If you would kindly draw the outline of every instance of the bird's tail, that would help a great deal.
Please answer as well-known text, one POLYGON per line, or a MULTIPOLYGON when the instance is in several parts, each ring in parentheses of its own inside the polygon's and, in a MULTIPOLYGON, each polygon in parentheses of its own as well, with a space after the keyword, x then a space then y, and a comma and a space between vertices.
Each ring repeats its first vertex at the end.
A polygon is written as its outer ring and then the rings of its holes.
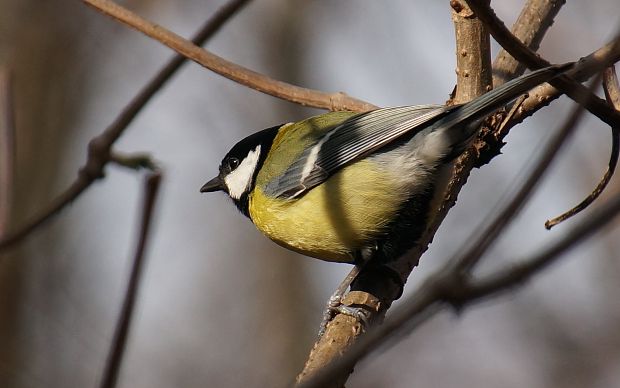
MULTIPOLYGON (((562 74, 574 66, 573 62, 565 64, 549 66, 529 73, 508 82, 473 100, 462 105, 449 114, 441 121, 441 125, 447 128, 456 126, 460 123, 474 123, 496 110, 505 105, 539 84, 546 82, 562 74)), ((478 128, 472 128, 473 131, 478 128)))

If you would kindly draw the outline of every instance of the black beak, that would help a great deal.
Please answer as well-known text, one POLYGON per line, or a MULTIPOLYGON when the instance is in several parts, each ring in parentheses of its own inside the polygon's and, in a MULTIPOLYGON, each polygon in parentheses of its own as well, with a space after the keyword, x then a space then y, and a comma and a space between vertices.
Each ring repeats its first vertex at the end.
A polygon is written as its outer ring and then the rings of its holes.
POLYGON ((223 190, 224 190, 224 186, 219 176, 216 176, 216 177, 212 179, 202 186, 200 190, 201 193, 218 191, 223 190))

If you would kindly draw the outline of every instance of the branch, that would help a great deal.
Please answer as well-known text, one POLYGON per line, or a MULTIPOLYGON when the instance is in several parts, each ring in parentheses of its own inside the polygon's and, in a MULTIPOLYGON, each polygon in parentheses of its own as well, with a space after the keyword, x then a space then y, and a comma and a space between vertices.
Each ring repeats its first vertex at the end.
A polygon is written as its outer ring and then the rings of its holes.
POLYGON ((161 173, 155 173, 148 176, 145 185, 145 192, 139 237, 135 254, 120 314, 115 330, 111 347, 108 356, 100 388, 112 388, 116 386, 118 375, 125 350, 126 342, 132 318, 138 290, 144 266, 145 256, 145 251, 152 222, 153 212, 161 181, 161 173))
MULTIPOLYGON (((452 261, 449 265, 456 266, 444 277, 434 279, 424 284, 428 287, 422 289, 420 293, 415 293, 409 309, 411 320, 403 321, 394 325, 387 323, 380 327, 378 335, 364 336, 347 351, 342 358, 338 358, 331 364, 325 367, 310 380, 306 379, 303 387, 309 386, 318 387, 342 379, 343 374, 347 374, 366 352, 384 343, 381 336, 405 324, 409 327, 416 322, 422 322, 440 307, 448 302, 456 307, 456 300, 452 294, 459 294, 454 290, 460 290, 465 286, 466 276, 461 271, 462 267, 466 269, 476 262, 469 259, 462 264, 454 265, 452 261)), ((424 236, 415 248, 396 262, 399 267, 395 269, 406 277, 417 264, 421 255, 426 249, 439 225, 446 215, 448 210, 455 204, 458 193, 466 181, 468 176, 476 161, 476 156, 471 152, 467 152, 458 160, 452 180, 441 208, 424 236)), ((510 204, 511 210, 505 210, 500 216, 516 212, 520 207, 520 203, 526 199, 535 182, 539 177, 533 176, 542 174, 544 169, 541 165, 532 174, 520 192, 519 197, 510 204)), ((549 145, 550 151, 554 148, 558 149, 564 141, 563 137, 571 133, 580 111, 570 119, 560 132, 555 141, 549 145)), ((605 55, 598 57, 599 62, 605 63, 617 53, 618 47, 614 45, 608 45, 605 55)), ((551 160, 550 154, 556 154, 557 150, 545 154, 540 164, 548 164, 551 160)), ((593 94, 586 89, 582 100, 587 106, 593 94)), ((479 149, 484 147, 484 141, 479 140, 475 146, 479 149)), ((381 306, 380 314, 390 305, 389 301, 386 306, 381 306)), ((485 241, 481 240, 480 245, 490 244, 492 240, 485 241)), ((457 53, 461 52, 458 48, 457 53)))
MULTIPOLYGON (((565 4, 565 0, 550 1, 546 0, 528 0, 524 6, 517 20, 511 29, 512 34, 518 39, 527 47, 533 51, 537 51, 544 36, 553 23, 562 6, 565 4)), ((493 64, 493 84, 495 88, 511 79, 523 74, 526 68, 524 65, 512 57, 505 49, 501 49, 493 64)))
POLYGON ((11 75, 6 67, 0 67, 0 237, 4 234, 8 227, 10 220, 10 210, 12 206, 12 197, 14 177, 15 151, 15 133, 14 112, 11 75))
MULTIPOLYGON (((580 59, 571 70, 566 73, 569 77, 583 83, 592 76, 620 59, 620 48, 614 40, 605 45, 588 55, 580 59)), ((527 94, 529 95, 507 125, 511 127, 521 122, 541 108, 547 105, 553 100, 559 97, 562 93, 550 84, 544 84, 535 88, 527 94)), ((614 111, 614 115, 619 114, 614 111)))
POLYGON ((166 46, 212 71, 238 83, 269 95, 302 105, 331 110, 348 110, 361 112, 378 108, 371 104, 348 96, 343 92, 329 93, 300 87, 276 80, 226 60, 208 51, 201 48, 168 30, 139 16, 109 0, 81 0, 99 11, 158 41, 166 46))
MULTIPOLYGON (((487 1, 481 0, 466 0, 477 16, 485 23, 494 39, 516 59, 532 69, 537 69, 551 65, 551 63, 540 57, 517 39, 506 27, 501 20, 497 17, 487 1)), ((564 74, 550 81, 549 83, 563 92, 572 99, 583 105, 593 114, 611 126, 620 126, 620 113, 609 107, 605 101, 597 97, 592 97, 584 86, 564 74)), ((620 60, 620 49, 616 46, 617 54, 613 57, 609 58, 609 62, 598 64, 597 72, 620 60)))
MULTIPOLYGON (((111 148, 115 142, 149 101, 177 71, 187 59, 181 55, 175 55, 129 103, 107 129, 89 142, 87 163, 79 171, 77 179, 61 194, 52 201, 49 205, 20 228, 15 231, 0 235, 0 251, 20 241, 53 217, 79 196, 97 180, 103 177, 103 169, 109 160, 111 148)), ((192 40, 197 44, 203 44, 210 38, 238 11, 246 4, 249 0, 232 0, 216 12, 201 28, 192 40)))
MULTIPOLYGON (((561 128, 551 139, 545 148, 540 159, 530 173, 514 196, 490 224, 481 231, 475 243, 461 255, 460 259, 455 259, 454 262, 456 267, 453 271, 457 273, 467 273, 473 269, 476 264, 480 261, 484 253, 516 216, 536 187, 538 183, 559 152, 561 148, 574 133, 581 118, 583 113, 583 106, 579 105, 573 112, 561 128)), ((593 91, 598 86, 601 76, 599 75, 588 90, 593 91)))
MULTIPOLYGON (((611 127, 612 141, 612 145, 608 167, 606 171, 596 187, 588 196, 577 205, 559 216, 545 222, 545 228, 549 230, 554 226, 566 220, 582 211, 597 199, 604 190, 614 174, 620 151, 620 127, 611 127)), ((615 70, 613 66, 604 70, 604 80, 603 84, 607 102, 617 110, 620 110, 620 85, 615 70)))
MULTIPOLYGON (((466 5, 457 1, 451 1, 452 12, 457 44, 457 87, 453 103, 463 103, 485 93, 491 85, 490 39, 483 25, 473 14, 466 5)), ((399 297, 404 283, 419 259, 419 255, 412 260, 412 256, 407 255, 397 261, 402 266, 396 271, 402 279, 402 283, 395 282, 393 278, 374 268, 363 268, 357 278, 351 292, 344 297, 343 304, 363 308, 369 312, 371 322, 376 323, 381 321, 392 301, 399 297)), ((303 370, 297 378, 297 383, 303 386, 310 380, 314 381, 313 376, 322 375, 321 371, 340 358, 358 339, 364 332, 359 322, 354 318, 338 313, 328 324, 324 335, 318 339, 311 352, 303 370)), ((354 363, 348 363, 341 368, 328 379, 315 386, 341 387, 352 371, 354 363)), ((420 255, 426 248, 439 225, 443 215, 429 229, 422 238, 419 244, 421 248, 420 255)))
MULTIPOLYGON (((500 272, 499 276, 478 282, 472 281, 470 271, 477 260, 472 262, 470 250, 451 260, 432 276, 415 292, 403 302, 403 306, 394 313, 393 320, 387 322, 359 340, 342 358, 336 360, 304 385, 303 388, 320 387, 338 377, 344 371, 348 370, 370 352, 381 346, 394 345, 396 336, 403 335, 431 317, 442 308, 451 306, 459 311, 472 302, 518 284, 536 273, 554 260, 569 247, 578 243, 608 223, 620 210, 620 195, 611 205, 611 211, 595 215, 572 233, 570 239, 564 239, 533 259, 525 261, 518 271, 509 270, 500 272)), ((532 185, 553 156, 547 157, 547 154, 557 155, 558 137, 565 135, 560 141, 560 145, 568 134, 572 133, 583 111, 583 107, 578 106, 562 126, 556 138, 548 144, 543 152, 543 156, 522 185, 520 191, 491 224, 496 224, 525 199, 522 193, 530 190, 532 185)), ((486 237, 483 233, 473 247, 485 245, 486 237)), ((597 85, 595 80, 593 87, 597 85)))
POLYGON ((468 102, 490 90, 492 83, 490 48, 490 39, 489 34, 484 24, 479 21, 466 3, 455 0, 450 1, 452 18, 454 25, 457 48, 456 49, 456 67, 457 83, 456 92, 450 104, 459 104, 468 102))

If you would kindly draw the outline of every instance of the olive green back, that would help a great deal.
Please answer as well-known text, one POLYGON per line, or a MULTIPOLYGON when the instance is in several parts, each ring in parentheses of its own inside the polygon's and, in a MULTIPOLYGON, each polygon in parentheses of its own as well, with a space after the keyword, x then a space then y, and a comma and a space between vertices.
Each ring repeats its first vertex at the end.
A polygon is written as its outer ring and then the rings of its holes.
POLYGON ((356 114, 355 112, 345 111, 331 112, 309 118, 299 122, 287 124, 281 127, 274 141, 268 156, 264 164, 257 177, 256 185, 262 188, 274 178, 282 174, 297 158, 306 148, 314 144, 323 134, 356 114))

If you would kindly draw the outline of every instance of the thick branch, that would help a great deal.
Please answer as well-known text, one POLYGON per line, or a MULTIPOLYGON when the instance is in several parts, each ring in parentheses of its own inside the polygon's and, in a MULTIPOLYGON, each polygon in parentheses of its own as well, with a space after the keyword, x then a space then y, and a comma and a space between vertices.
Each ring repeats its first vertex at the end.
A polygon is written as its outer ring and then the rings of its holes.
MULTIPOLYGON (((460 103, 468 101, 484 93, 491 87, 490 39, 483 25, 464 4, 452 0, 453 16, 457 45, 457 90, 455 102, 460 103)), ((316 343, 303 370, 298 377, 298 384, 302 385, 324 367, 338 358, 347 351, 363 333, 357 320, 339 313, 327 326, 325 333, 316 343)), ((394 299, 400 295, 402 284, 394 281, 390 276, 386 278, 385 273, 366 268, 362 270, 356 281, 355 290, 345 297, 344 304, 353 304, 370 312, 370 321, 379 322, 394 299)), ((342 386, 353 369, 354 363, 349 363, 327 380, 323 380, 319 386, 337 387, 342 386)), ((397 269, 404 283, 420 258, 407 255, 398 260, 397 269)), ((424 252, 441 221, 436 220, 422 238, 419 246, 424 252)), ((465 173, 462 179, 466 179, 465 173)))
MULTIPOLYGON (((102 133, 90 141, 88 149, 88 159, 85 165, 80 169, 77 179, 61 194, 52 201, 48 206, 19 229, 10 233, 0 235, 0 251, 18 242, 58 213, 85 191, 96 180, 103 177, 103 169, 109 160, 111 147, 138 114, 151 99, 175 73, 187 59, 181 55, 175 55, 128 104, 110 126, 102 133)), ((224 6, 205 23, 192 40, 197 44, 203 44, 211 37, 239 10, 246 4, 249 0, 234 0, 224 6)))
MULTIPOLYGON (((517 270, 508 270, 500 272, 500 276, 479 282, 471 280, 471 267, 475 262, 470 259, 471 252, 466 252, 450 261, 434 275, 429 278, 413 295, 403 302, 403 306, 395 312, 392 319, 359 340, 342 358, 338 359, 313 378, 305 387, 320 387, 348 369, 371 351, 382 345, 393 344, 397 334, 404 335, 405 329, 409 331, 432 316, 443 307, 452 306, 461 311, 464 306, 484 297, 513 286, 532 276, 554 260, 562 253, 608 223, 620 210, 620 195, 606 214, 597 214, 585 222, 586 227, 577 228, 570 239, 565 239, 535 258, 524 262, 525 264, 517 270)), ((553 156, 547 158, 547 154, 557 155, 558 141, 554 138, 543 151, 543 157, 532 171, 515 197, 497 217, 498 219, 506 216, 519 202, 524 200, 522 193, 527 191, 553 156)), ((564 123, 558 134, 565 136, 572 132, 584 110, 580 105, 564 123)), ((483 246, 487 237, 483 234, 473 246, 483 246)), ((497 218, 492 224, 498 224, 497 218)))
POLYGON ((490 90, 491 86, 491 70, 490 39, 489 34, 484 24, 477 19, 468 5, 464 2, 453 0, 449 3, 452 8, 452 18, 454 26, 457 45, 456 52, 456 66, 457 83, 456 92, 451 103, 456 104, 466 103, 490 90))
MULTIPOLYGON (((521 12, 515 23, 511 29, 512 34, 518 39, 527 47, 533 51, 537 51, 544 36, 553 23, 556 16, 565 2, 565 0, 528 0, 523 7, 521 12)), ((515 59, 503 48, 493 62, 493 85, 496 87, 518 76, 522 75, 527 67, 515 59)))
MULTIPOLYGON (((468 259, 465 263, 454 267, 449 275, 440 279, 434 278, 437 284, 431 282, 425 283, 428 289, 423 288, 421 294, 416 294, 411 302, 409 318, 422 320, 431 313, 433 307, 439 307, 447 302, 456 306, 455 294, 468 284, 460 271, 471 266, 475 261, 468 259), (443 289, 446 287, 452 287, 448 292, 443 289)), ((418 262, 421 255, 426 249, 436 230, 448 211, 455 202, 458 194, 475 162, 475 156, 471 153, 467 153, 458 161, 453 178, 449 187, 442 207, 420 244, 397 262, 401 266, 398 270, 407 276, 418 262)), ((384 342, 379 337, 402 325, 411 325, 412 321, 404 320, 397 325, 385 324, 378 330, 383 334, 362 337, 344 356, 328 366, 307 385, 302 386, 322 386, 328 382, 333 383, 334 379, 340 379, 343 373, 348 373, 356 363, 366 352, 384 342)), ((550 145, 549 157, 544 157, 541 162, 541 166, 534 171, 517 198, 510 205, 511 209, 504 211, 505 215, 516 212, 544 170, 544 165, 548 165, 568 134, 572 131, 579 111, 568 121, 566 126, 560 131, 561 135, 550 145)), ((603 57, 601 62, 609 61, 617 48, 615 47, 603 57)), ((586 89, 582 99, 587 106, 589 102, 588 99, 594 95, 586 89)), ((493 242, 490 240, 479 244, 484 246, 493 242)))
POLYGON ((96 9, 158 41, 186 57, 207 68, 233 81, 270 95, 302 105, 331 110, 367 111, 378 108, 371 104, 348 96, 342 92, 330 93, 300 87, 276 80, 226 60, 210 52, 199 47, 187 40, 158 25, 146 20, 109 0, 81 0, 96 9))

